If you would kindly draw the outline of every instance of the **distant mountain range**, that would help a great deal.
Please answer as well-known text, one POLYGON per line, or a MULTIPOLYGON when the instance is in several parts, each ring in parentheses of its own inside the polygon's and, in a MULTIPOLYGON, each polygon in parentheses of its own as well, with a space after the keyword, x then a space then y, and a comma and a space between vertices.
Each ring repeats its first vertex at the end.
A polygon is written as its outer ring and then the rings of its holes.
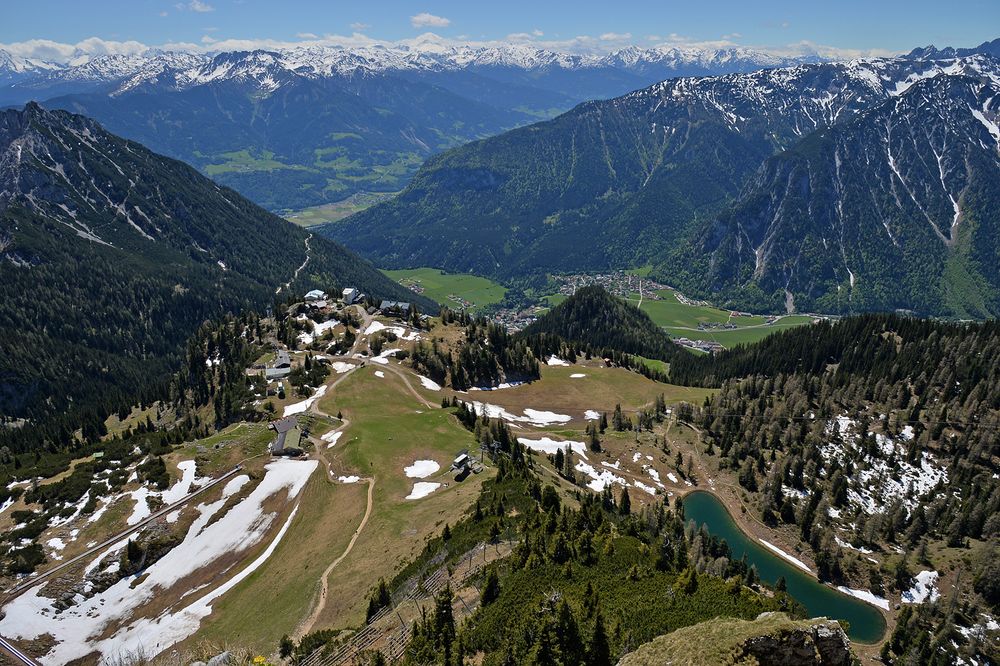
POLYGON ((659 280, 744 308, 833 312, 896 309, 963 317, 1000 314, 997 189, 1000 184, 1000 132, 997 128, 1000 77, 999 40, 971 50, 921 49, 902 57, 799 65, 724 76, 675 78, 614 99, 585 103, 554 119, 479 141, 431 158, 399 197, 323 229, 386 267, 428 265, 509 279, 533 273, 652 265, 659 280))
POLYGON ((188 163, 270 209, 297 208, 339 200, 361 190, 392 192, 401 189, 427 157, 446 149, 558 114, 586 100, 613 97, 670 77, 744 72, 801 62, 743 48, 704 50, 669 48, 628 48, 603 56, 579 56, 520 46, 482 48, 441 46, 432 42, 416 48, 372 47, 353 49, 326 47, 206 54, 152 52, 136 56, 108 55, 89 58, 82 55, 65 65, 25 60, 0 51, 0 105, 19 105, 31 99, 93 117, 114 132, 188 163))
POLYGON ((309 234, 199 174, 191 167, 106 132, 94 120, 29 104, 22 110, 0 111, 0 336, 5 340, 0 362, 0 416, 36 418, 88 408, 105 413, 131 401, 176 369, 186 341, 206 319, 250 309, 262 311, 280 298, 279 287, 302 294, 311 287, 332 288, 353 285, 374 296, 418 301, 426 308, 433 304, 386 278, 370 264, 335 243, 309 234))

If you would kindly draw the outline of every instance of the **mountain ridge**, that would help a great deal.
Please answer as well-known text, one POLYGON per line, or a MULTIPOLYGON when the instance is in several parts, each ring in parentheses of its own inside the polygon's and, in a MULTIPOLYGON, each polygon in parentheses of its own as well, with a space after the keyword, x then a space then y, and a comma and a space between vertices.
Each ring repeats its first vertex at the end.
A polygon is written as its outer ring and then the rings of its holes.
POLYGON ((6 417, 42 418, 62 411, 68 419, 79 410, 111 411, 145 393, 171 373, 186 341, 205 320, 231 312, 264 309, 280 298, 281 289, 302 293, 307 289, 356 286, 375 297, 411 300, 429 308, 431 302, 404 289, 343 247, 307 233, 200 175, 193 168, 110 134, 88 118, 29 104, 24 110, 0 111, 0 279, 4 296, 0 301, 0 332, 8 342, 0 366, 0 412, 6 417))

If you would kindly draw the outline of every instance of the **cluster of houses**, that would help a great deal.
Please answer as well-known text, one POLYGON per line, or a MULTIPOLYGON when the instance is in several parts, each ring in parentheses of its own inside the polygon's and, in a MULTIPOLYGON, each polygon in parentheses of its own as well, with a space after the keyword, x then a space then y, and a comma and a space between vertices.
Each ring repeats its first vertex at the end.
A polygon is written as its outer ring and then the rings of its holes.
POLYGON ((680 346, 712 354, 719 352, 725 349, 723 345, 715 341, 697 340, 692 340, 685 337, 672 338, 673 343, 680 346))

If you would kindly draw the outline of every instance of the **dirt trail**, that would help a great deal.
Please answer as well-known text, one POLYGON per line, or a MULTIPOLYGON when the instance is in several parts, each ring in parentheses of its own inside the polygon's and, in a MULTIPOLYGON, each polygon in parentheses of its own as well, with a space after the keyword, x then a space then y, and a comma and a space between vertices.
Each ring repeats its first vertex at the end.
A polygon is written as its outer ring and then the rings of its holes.
POLYGON ((304 241, 305 249, 305 258, 303 262, 295 271, 290 281, 280 286, 276 289, 275 294, 280 294, 282 290, 288 288, 298 277, 301 272, 309 263, 311 256, 311 249, 310 242, 314 234, 310 233, 304 241))
POLYGON ((375 482, 375 478, 368 478, 363 480, 368 484, 367 503, 365 514, 343 553, 325 569, 320 579, 320 590, 319 597, 311 613, 300 625, 295 632, 294 639, 298 640, 310 632, 325 608, 328 592, 328 578, 331 573, 351 552, 356 542, 360 536, 370 517, 372 511, 375 482))

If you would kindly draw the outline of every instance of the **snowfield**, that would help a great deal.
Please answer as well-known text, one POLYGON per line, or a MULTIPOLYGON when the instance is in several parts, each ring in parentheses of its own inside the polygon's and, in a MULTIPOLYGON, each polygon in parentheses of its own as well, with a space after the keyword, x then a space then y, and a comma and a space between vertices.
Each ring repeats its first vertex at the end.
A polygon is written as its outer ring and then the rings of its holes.
MULTIPOLYGON (((152 512, 148 503, 149 497, 159 497, 165 505, 170 505, 179 501, 191 492, 196 482, 196 463, 192 460, 178 462, 178 468, 182 473, 182 478, 169 488, 161 493, 157 492, 144 485, 128 494, 136 503, 131 514, 126 522, 130 526, 135 525, 150 516, 152 512)), ((101 514, 107 507, 106 503, 101 509, 101 514)))
POLYGON ((340 430, 339 430, 326 433, 320 437, 321 440, 327 442, 327 448, 333 448, 337 443, 341 437, 344 432, 340 430))
POLYGON ((440 465, 436 462, 432 460, 417 460, 411 465, 404 468, 405 475, 410 478, 426 478, 440 470, 440 465))
POLYGON ((564 360, 563 360, 553 355, 547 359, 546 364, 550 366, 569 366, 570 364, 564 360))
MULTIPOLYGON (((49 633, 56 643, 40 660, 43 664, 62 664, 95 652, 109 658, 142 648, 150 657, 194 633, 202 620, 211 612, 211 602, 236 584, 266 560, 283 536, 291 520, 291 515, 263 554, 236 575, 185 608, 175 602, 155 618, 132 619, 137 611, 154 599, 168 599, 183 590, 173 589, 187 577, 212 569, 217 561, 246 551, 262 541, 275 522, 278 514, 264 512, 263 505, 268 498, 283 494, 290 502, 297 497, 319 463, 313 460, 278 460, 266 465, 264 477, 247 496, 210 524, 231 496, 239 492, 250 480, 245 474, 228 481, 219 500, 195 506, 199 513, 181 543, 145 571, 143 577, 125 577, 103 592, 88 598, 79 595, 77 604, 57 613, 52 601, 39 593, 42 586, 33 588, 4 607, 5 615, 0 621, 0 635, 19 640, 32 640, 49 633)), ((94 571, 110 554, 124 549, 127 539, 110 547, 88 564, 87 571, 94 571)), ((215 574, 234 571, 240 564, 234 562, 215 574)))

